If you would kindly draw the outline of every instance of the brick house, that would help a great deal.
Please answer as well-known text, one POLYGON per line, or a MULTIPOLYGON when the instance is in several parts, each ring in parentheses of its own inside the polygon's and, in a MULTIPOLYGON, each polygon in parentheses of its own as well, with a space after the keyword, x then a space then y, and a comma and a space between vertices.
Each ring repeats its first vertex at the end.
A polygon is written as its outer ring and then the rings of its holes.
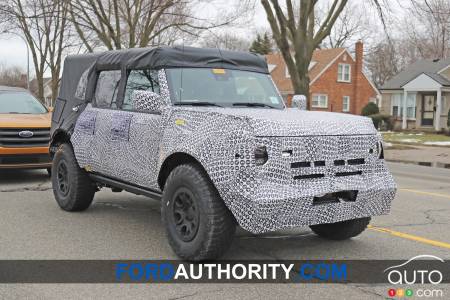
MULTIPOLYGON (((363 107, 370 101, 377 103, 379 92, 375 86, 363 72, 363 43, 359 41, 355 44, 355 59, 346 48, 336 48, 315 50, 309 67, 310 85, 310 94, 308 98, 311 110, 317 110, 360 114, 363 107)), ((294 93, 288 70, 280 53, 274 53, 266 56, 271 74, 274 81, 286 102, 289 106, 292 97, 294 93)))

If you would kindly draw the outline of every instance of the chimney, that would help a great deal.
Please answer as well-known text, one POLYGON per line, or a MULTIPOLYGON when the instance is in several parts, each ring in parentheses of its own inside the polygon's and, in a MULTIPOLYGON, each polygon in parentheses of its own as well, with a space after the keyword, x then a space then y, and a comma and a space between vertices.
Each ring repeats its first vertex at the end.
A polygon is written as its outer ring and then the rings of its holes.
POLYGON ((361 94, 362 84, 364 79, 363 78, 363 42, 359 39, 355 44, 355 67, 353 76, 354 84, 354 100, 351 102, 355 104, 351 108, 352 113, 360 114, 361 110, 365 103, 362 103, 361 94))
POLYGON ((363 61, 363 44, 361 40, 358 40, 355 45, 355 56, 356 68, 358 72, 360 72, 362 71, 363 61))

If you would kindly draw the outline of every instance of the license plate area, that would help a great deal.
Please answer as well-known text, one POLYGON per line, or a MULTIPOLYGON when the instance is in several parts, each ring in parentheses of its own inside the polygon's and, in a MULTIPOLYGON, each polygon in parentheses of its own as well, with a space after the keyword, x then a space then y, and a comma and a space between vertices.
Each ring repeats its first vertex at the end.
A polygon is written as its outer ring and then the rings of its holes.
POLYGON ((330 204, 331 203, 353 202, 355 202, 357 197, 358 191, 356 190, 349 190, 347 191, 342 191, 330 193, 328 193, 322 196, 318 196, 313 198, 313 206, 330 204))

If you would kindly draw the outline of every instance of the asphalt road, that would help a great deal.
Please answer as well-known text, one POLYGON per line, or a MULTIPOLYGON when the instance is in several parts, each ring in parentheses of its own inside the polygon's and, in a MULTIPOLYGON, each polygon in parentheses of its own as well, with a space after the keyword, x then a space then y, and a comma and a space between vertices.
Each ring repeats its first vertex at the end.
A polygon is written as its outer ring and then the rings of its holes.
MULTIPOLYGON (((93 205, 87 211, 80 213, 67 213, 59 209, 53 197, 50 183, 45 171, 2 171, 0 173, 0 259, 176 259, 165 238, 160 216, 159 202, 127 193, 113 193, 106 189, 96 194, 93 205)), ((377 217, 372 220, 371 227, 357 238, 342 242, 326 241, 312 234, 307 227, 256 236, 239 229, 231 248, 224 258, 233 259, 408 259, 417 255, 428 254, 450 260, 450 170, 390 163, 390 167, 400 187, 390 215, 377 217)), ((142 285, 92 284, 88 285, 72 284, 55 285, 21 284, 7 285, 0 285, 0 299, 109 299, 113 298, 156 299, 307 299, 369 299, 386 298, 389 286, 320 284, 313 285, 263 284, 180 284, 142 285)), ((440 285, 447 300, 450 294, 450 286, 440 285)))

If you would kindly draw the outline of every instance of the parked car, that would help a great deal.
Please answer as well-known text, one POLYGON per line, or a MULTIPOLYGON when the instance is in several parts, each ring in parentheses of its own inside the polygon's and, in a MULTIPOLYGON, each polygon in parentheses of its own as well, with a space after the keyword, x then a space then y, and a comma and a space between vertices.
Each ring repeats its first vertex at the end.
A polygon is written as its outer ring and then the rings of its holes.
POLYGON ((0 169, 15 168, 42 168, 50 171, 51 163, 49 152, 51 117, 51 112, 32 95, 27 90, 20 88, 0 86, 0 169))
POLYGON ((388 213, 396 191, 396 185, 384 162, 381 139, 369 118, 352 115, 326 112, 311 112, 296 108, 286 108, 279 93, 271 80, 266 62, 261 56, 248 53, 185 47, 124 50, 70 57, 65 61, 60 93, 53 115, 51 152, 54 157, 52 177, 54 195, 59 206, 65 211, 79 211, 87 209, 93 200, 95 192, 104 187, 145 195, 161 200, 162 218, 170 245, 178 256, 184 259, 198 261, 220 257, 230 245, 237 224, 254 234, 297 226, 310 226, 315 233, 326 238, 339 240, 353 237, 365 230, 372 216, 388 213))

